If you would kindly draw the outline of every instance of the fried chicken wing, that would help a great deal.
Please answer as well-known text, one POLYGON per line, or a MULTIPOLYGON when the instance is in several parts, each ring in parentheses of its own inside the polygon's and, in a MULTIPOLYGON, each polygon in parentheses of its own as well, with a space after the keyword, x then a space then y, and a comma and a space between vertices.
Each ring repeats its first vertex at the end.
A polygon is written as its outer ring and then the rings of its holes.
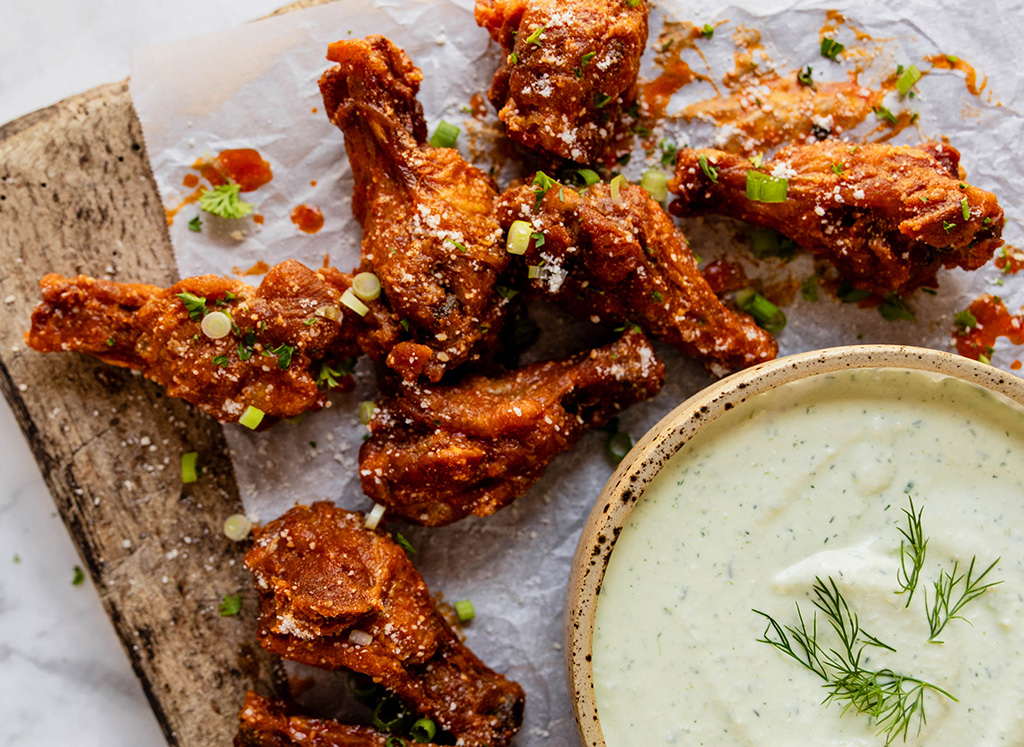
POLYGON ((638 71, 648 35, 649 0, 632 3, 625 0, 476 0, 475 17, 507 54, 494 77, 488 94, 511 138, 524 146, 581 163, 590 163, 603 154, 624 111, 636 101, 638 71))
POLYGON ((456 386, 405 386, 379 400, 370 426, 371 436, 360 449, 360 472, 364 493, 387 508, 390 514, 417 524, 432 526, 449 524, 470 514, 486 516, 511 503, 538 480, 553 457, 571 448, 588 428, 601 426, 624 407, 655 395, 664 380, 664 368, 643 335, 629 330, 618 342, 568 358, 529 365, 499 378, 469 377, 456 386))
POLYGON ((315 718, 296 713, 285 703, 263 697, 249 690, 244 706, 239 714, 239 731, 234 740, 235 747, 392 747, 399 741, 368 726, 348 725, 329 719, 315 718))
POLYGON ((685 237, 643 187, 625 184, 617 189, 617 198, 608 185, 594 184, 581 194, 568 187, 550 187, 540 199, 537 187, 521 186, 507 190, 499 199, 498 212, 503 228, 510 229, 515 221, 526 221, 534 233, 524 256, 525 264, 538 268, 536 277, 528 280, 531 288, 580 318, 601 321, 616 327, 630 322, 639 325, 651 336, 705 362, 709 369, 719 374, 775 358, 777 343, 747 315, 726 309, 701 274, 685 237))
POLYGON ((398 697, 412 713, 431 718, 439 728, 453 734, 461 745, 499 747, 507 745, 521 724, 525 696, 521 686, 490 670, 462 643, 440 613, 423 580, 401 548, 382 532, 365 529, 362 514, 342 510, 328 503, 316 503, 309 507, 298 506, 256 531, 256 541, 245 557, 245 565, 253 573, 260 596, 259 639, 265 649, 291 660, 326 669, 346 668, 365 674, 398 697))
POLYGON ((360 271, 374 272, 385 291, 362 326, 361 345, 372 358, 384 359, 405 378, 426 377, 435 382, 447 371, 478 355, 481 342, 498 331, 506 302, 495 291, 496 281, 508 262, 493 206, 496 193, 488 176, 462 159, 456 149, 428 147, 422 109, 416 98, 422 75, 404 52, 379 35, 362 40, 338 41, 329 46, 328 59, 339 64, 322 75, 320 86, 328 116, 343 132, 355 183, 353 212, 364 228, 360 271))
POLYGON ((819 143, 785 148, 761 168, 754 169, 746 158, 714 150, 679 150, 675 176, 668 187, 681 198, 670 207, 674 214, 719 213, 777 230, 811 253, 827 258, 853 287, 880 294, 905 293, 934 282, 939 267, 973 270, 987 262, 1002 243, 1003 212, 993 194, 964 183, 959 166, 959 151, 937 142, 914 147, 879 144, 853 145, 833 139, 819 143), (752 170, 789 179, 785 202, 760 202, 746 198, 747 172, 752 170))
POLYGON ((133 368, 165 388, 170 396, 180 397, 221 421, 237 421, 248 405, 262 410, 269 419, 290 417, 323 407, 330 387, 348 390, 354 385, 347 371, 359 353, 351 329, 344 326, 338 300, 351 280, 334 270, 312 271, 294 260, 272 267, 258 288, 214 275, 186 278, 168 289, 144 284, 121 283, 84 276, 69 279, 52 273, 41 280, 43 300, 33 313, 31 330, 24 336, 28 345, 41 352, 71 351, 89 354, 111 364, 133 368), (203 331, 203 320, 216 311, 231 325, 224 336, 214 339, 203 331))

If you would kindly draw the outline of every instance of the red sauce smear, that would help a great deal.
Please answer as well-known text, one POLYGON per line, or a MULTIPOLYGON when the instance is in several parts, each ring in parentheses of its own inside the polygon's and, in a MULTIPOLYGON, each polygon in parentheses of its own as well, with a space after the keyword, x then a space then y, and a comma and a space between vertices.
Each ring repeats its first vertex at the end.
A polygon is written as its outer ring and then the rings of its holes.
POLYGON ((1017 371, 1021 369, 1024 364, 1019 360, 1014 360, 1010 366, 1011 370, 1017 371))
POLYGON ((954 334, 954 340, 957 350, 962 356, 977 360, 984 356, 990 358, 996 341, 1000 337, 1006 337, 1013 345, 1024 345, 1024 314, 1010 314, 1002 300, 989 294, 984 294, 973 301, 967 309, 977 321, 976 326, 963 329, 958 328, 954 334))
POLYGON ((224 150, 213 160, 202 164, 200 168, 201 175, 213 186, 219 186, 226 183, 230 180, 240 185, 240 192, 253 191, 271 181, 273 177, 270 165, 254 148, 224 150))
POLYGON ((264 215, 258 214, 253 214, 252 218, 254 223, 258 225, 263 225, 265 221, 264 215))
POLYGON ((470 99, 470 106, 472 115, 475 119, 483 121, 486 118, 488 111, 486 100, 483 94, 479 92, 475 92, 470 99))
POLYGON ((662 32, 658 39, 655 64, 662 71, 655 79, 643 82, 641 96, 644 106, 644 115, 646 119, 657 121, 665 116, 670 99, 677 92, 690 83, 696 80, 710 80, 710 76, 704 76, 694 71, 681 55, 684 50, 692 49, 698 53, 707 65, 706 60, 695 42, 703 37, 702 28, 688 22, 666 21, 662 32))
POLYGON ((310 234, 316 233, 324 226, 324 218, 322 213, 319 208, 303 204, 293 209, 291 213, 291 220, 302 232, 310 234))
POLYGON ((270 267, 267 263, 261 260, 256 263, 251 267, 246 270, 242 270, 237 267, 233 267, 233 273, 237 276, 241 277, 266 274, 269 271, 270 267))
POLYGON ((182 181, 182 185, 187 188, 194 188, 198 186, 199 182, 199 177, 195 174, 189 173, 191 174, 186 174, 182 181))
POLYGON ((978 73, 971 65, 961 58, 947 55, 934 55, 925 57, 926 61, 932 64, 933 68, 952 70, 957 70, 965 74, 965 84, 968 90, 972 95, 979 96, 987 85, 987 75, 985 75, 979 88, 978 83, 978 73))
POLYGON ((317 186, 317 180, 311 180, 310 182, 310 186, 313 187, 317 186))
POLYGON ((1007 245, 1002 248, 999 255, 995 259, 994 265, 1005 274, 1015 274, 1024 268, 1024 253, 1019 249, 1007 245))
POLYGON ((718 259, 709 263, 700 270, 713 292, 717 295, 746 288, 750 283, 741 265, 735 262, 724 259, 718 259))

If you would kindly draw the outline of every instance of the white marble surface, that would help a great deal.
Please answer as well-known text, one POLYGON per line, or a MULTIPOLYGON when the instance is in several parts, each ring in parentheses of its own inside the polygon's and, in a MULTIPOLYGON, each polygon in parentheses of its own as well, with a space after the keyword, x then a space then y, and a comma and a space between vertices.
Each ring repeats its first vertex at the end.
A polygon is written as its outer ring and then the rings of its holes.
MULTIPOLYGON (((0 747, 67 745, 77 747, 146 747, 165 743, 150 708, 88 579, 80 586, 72 586, 73 568, 80 562, 7 403, 0 402, 0 699, 0 747)), ((117 0, 0 0, 0 122, 5 122, 83 90, 129 76, 132 49, 238 24, 276 9, 284 0, 180 0, 174 4, 117 0)))

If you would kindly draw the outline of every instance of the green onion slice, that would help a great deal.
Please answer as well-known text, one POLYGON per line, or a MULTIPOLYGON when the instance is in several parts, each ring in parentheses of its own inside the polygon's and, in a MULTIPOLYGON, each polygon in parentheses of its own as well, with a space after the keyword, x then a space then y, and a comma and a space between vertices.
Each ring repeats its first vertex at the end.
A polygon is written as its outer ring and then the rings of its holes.
POLYGON ((198 457, 197 452, 188 452, 181 455, 181 470, 182 482, 187 484, 196 482, 198 478, 197 461, 198 457))
POLYGON ((371 706, 375 706, 379 700, 383 692, 383 688, 372 680, 372 678, 364 674, 354 672, 350 672, 347 679, 347 685, 349 690, 357 701, 365 705, 371 706))
POLYGON ((922 76, 922 73, 913 65, 909 65, 899 76, 896 85, 897 91, 902 95, 906 95, 922 76))
POLYGON ((788 180, 781 177, 776 177, 753 170, 748 170, 746 174, 746 195, 749 200, 770 203, 785 202, 787 198, 788 180))
POLYGON ((359 315, 364 316, 368 313, 369 309, 355 294, 351 288, 344 291, 341 298, 341 303, 359 315))
POLYGON ((617 431, 609 435, 606 444, 606 452, 610 458, 617 462, 621 461, 632 448, 634 444, 632 437, 627 431, 617 431))
POLYGON ((260 409, 250 405, 245 410, 239 420, 240 424, 250 429, 256 429, 263 420, 265 413, 260 409))
POLYGON ((768 332, 774 334, 785 328, 787 321, 785 314, 774 304, 763 296, 752 289, 748 288, 736 293, 736 303, 739 308, 750 314, 759 325, 768 332))
POLYGON ((599 175, 593 169, 581 169, 577 172, 588 187, 600 181, 599 175))
POLYGON ((641 185, 651 196, 655 200, 659 202, 664 202, 668 197, 667 178, 664 173, 654 169, 650 169, 645 171, 641 179, 641 185))
POLYGON ((432 720, 428 718, 420 718, 415 721, 410 729, 410 735, 415 743, 430 743, 436 734, 436 726, 432 720))
POLYGON ((381 290, 381 284, 379 279, 375 274, 368 272, 360 272, 353 278, 352 289, 355 295, 362 301, 372 301, 379 297, 381 290))
POLYGON ((970 220, 970 206, 966 196, 961 199, 961 205, 962 215, 964 220, 970 220))
POLYGON ((821 42, 821 55, 826 58, 831 60, 835 60, 839 54, 843 52, 846 46, 828 37, 824 37, 821 42))
POLYGON ((621 201, 620 191, 622 186, 626 184, 627 182, 626 178, 620 174, 613 178, 610 183, 610 191, 613 202, 617 204, 621 201))
POLYGON ((381 731, 390 732, 400 727, 407 715, 405 708, 401 701, 394 697, 388 696, 381 699, 373 710, 372 723, 375 728, 381 731))
POLYGON ((237 542, 245 540, 249 535, 252 528, 252 523, 244 514, 233 514, 225 520, 223 527, 224 534, 230 539, 237 542))
POLYGON ((373 414, 376 408, 375 402, 371 401, 363 401, 359 404, 358 411, 358 418, 361 424, 367 425, 371 422, 373 414))
POLYGON ((517 255, 523 255, 528 250, 533 230, 533 226, 529 222, 522 220, 515 220, 510 227, 508 233, 506 248, 509 253, 517 255))
POLYGON ((432 147, 441 148, 454 148, 460 131, 459 128, 442 120, 431 137, 429 143, 432 147))
POLYGON ((471 620, 475 617, 475 612, 472 600, 466 599, 455 602, 453 606, 457 617, 460 622, 467 622, 471 620))

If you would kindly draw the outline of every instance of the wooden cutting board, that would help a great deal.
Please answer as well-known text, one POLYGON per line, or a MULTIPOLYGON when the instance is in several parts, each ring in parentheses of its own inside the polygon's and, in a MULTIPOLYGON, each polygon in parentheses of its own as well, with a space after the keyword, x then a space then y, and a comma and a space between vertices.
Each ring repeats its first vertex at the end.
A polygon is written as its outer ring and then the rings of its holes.
MULTIPOLYGON (((235 477, 219 424, 139 377, 79 355, 42 355, 25 348, 22 338, 39 297, 38 280, 48 272, 91 275, 170 286, 178 277, 164 214, 126 82, 101 86, 0 127, 0 300, 4 322, 0 329, 0 386, 26 436, 51 493, 170 745, 230 745, 246 688, 282 693, 286 683, 278 664, 260 650, 255 637, 256 597, 240 559, 245 546, 229 541, 221 531, 225 517, 241 509, 235 477), (180 456, 196 450, 203 471, 197 483, 181 484, 180 456), (238 616, 221 616, 217 608, 226 595, 241 592, 242 608, 238 616)), ((326 0, 300 0, 277 13, 322 4, 326 0)))

